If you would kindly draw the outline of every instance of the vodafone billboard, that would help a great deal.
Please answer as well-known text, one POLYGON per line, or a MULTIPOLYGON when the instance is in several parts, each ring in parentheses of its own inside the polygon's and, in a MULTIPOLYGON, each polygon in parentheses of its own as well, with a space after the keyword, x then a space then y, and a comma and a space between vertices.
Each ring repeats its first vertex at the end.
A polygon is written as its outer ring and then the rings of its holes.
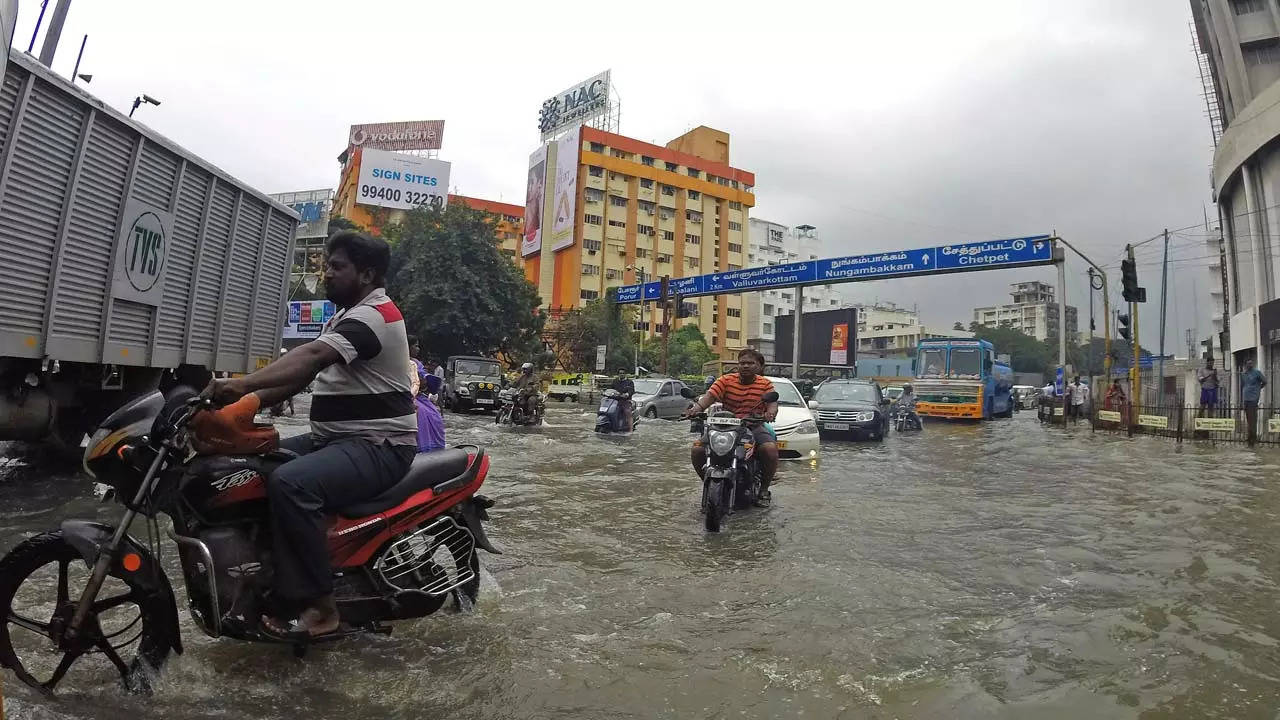
POLYGON ((352 147, 368 148, 392 151, 423 150, 437 150, 441 148, 444 124, 444 120, 430 120, 352 125, 349 136, 349 142, 352 147))

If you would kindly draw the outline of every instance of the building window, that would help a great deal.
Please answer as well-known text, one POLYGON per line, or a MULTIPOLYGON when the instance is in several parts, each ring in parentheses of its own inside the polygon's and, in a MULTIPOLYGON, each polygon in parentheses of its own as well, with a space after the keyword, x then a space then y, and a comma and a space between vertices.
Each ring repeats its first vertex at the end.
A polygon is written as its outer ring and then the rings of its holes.
MULTIPOLYGON (((730 263, 728 266, 729 271, 740 270, 742 266, 734 264, 730 263)), ((815 299, 815 303, 816 305, 816 301, 815 299)))
POLYGON ((686 257, 686 262, 689 268, 698 268, 700 265, 700 260, 695 257, 686 257))
POLYGON ((674 211, 668 208, 663 207, 659 211, 659 216, 660 220, 672 220, 674 217, 674 211))
POLYGON ((598 291, 584 289, 580 291, 580 299, 585 300, 593 300, 598 299, 599 295, 598 291))
POLYGON ((769 335, 773 334, 773 327, 771 323, 762 323, 762 329, 764 334, 769 335))
POLYGON ((589 175, 593 177, 603 177, 604 171, 602 167, 594 166, 589 166, 589 175))
POLYGON ((668 241, 674 241, 674 232, 665 230, 662 233, 662 239, 668 241))
POLYGON ((656 261, 661 264, 670 264, 672 261, 672 256, 669 254, 658 254, 656 257, 656 261))
POLYGON ((627 205, 627 200, 626 198, 610 195, 610 204, 615 207, 621 207, 625 208, 627 205))
POLYGON ((601 242, 598 240, 584 239, 582 243, 583 248, 589 251, 599 251, 601 248, 601 242))
POLYGON ((637 248, 635 252, 636 258, 647 258, 649 254, 649 250, 642 248, 637 248))
POLYGON ((595 188, 584 188, 584 197, 587 201, 593 203, 602 201, 604 197, 603 191, 595 188))
POLYGON ((597 153, 602 153, 606 150, 603 144, 596 142, 590 142, 590 151, 597 153))
POLYGON ((688 199, 693 200, 699 200, 701 196, 699 191, 694 190, 687 190, 688 199))
POLYGON ((740 335, 740 332, 736 330, 727 330, 725 334, 727 339, 733 340, 735 339, 739 339, 740 335))
POLYGON ((602 223, 602 217, 598 215, 588 214, 584 214, 584 222, 588 224, 599 225, 602 223))
POLYGON ((626 176, 613 172, 609 172, 609 179, 617 181, 624 180, 626 176))
POLYGON ((830 306, 835 307, 839 305, 839 301, 835 299, 831 299, 829 302, 830 306))
POLYGON ((622 274, 622 270, 611 268, 607 268, 605 271, 605 275, 606 279, 610 280, 617 279, 621 278, 622 274))
POLYGON ((663 184, 661 187, 661 191, 662 195, 669 196, 675 196, 675 188, 669 185, 663 184))
POLYGON ((625 159, 630 160, 630 154, 622 150, 616 148, 611 150, 611 155, 616 158, 625 159))
POLYGON ((665 168, 667 171, 674 172, 678 171, 678 164, 670 162, 665 162, 665 168))
POLYGON ((651 202, 642 200, 638 200, 638 206, 639 210, 649 215, 653 215, 655 211, 655 204, 651 202))
POLYGON ((582 275, 600 275, 600 267, 595 265, 583 264, 581 267, 581 271, 582 275))
POLYGON ((728 203, 730 210, 735 210, 742 211, 742 203, 735 201, 731 201, 728 203))
POLYGON ((1280 42, 1274 39, 1242 45, 1243 58, 1247 66, 1257 66, 1280 63, 1280 42))
POLYGON ((742 248, 741 244, 729 243, 728 248, 729 252, 735 252, 740 253, 742 252, 742 248))
POLYGON ((741 231, 742 227, 740 223, 733 221, 729 221, 728 226, 729 230, 734 231, 741 231))
POLYGON ((736 318, 741 317, 741 310, 734 308, 730 308, 726 310, 727 316, 736 318))
POLYGON ((685 237, 687 243, 691 244, 696 245, 700 244, 701 238, 699 235, 696 235, 687 233, 685 237))
POLYGON ((642 156, 641 159, 642 164, 648 166, 653 166, 655 161, 653 157, 646 156, 642 156))
POLYGON ((791 301, 792 299, 792 294, 790 293, 782 293, 781 298, 786 301, 791 301))
POLYGON ((637 233, 641 235, 652 236, 654 235, 654 228, 650 226, 642 225, 637 225, 637 233))
POLYGON ((686 210, 686 221, 694 223, 701 223, 703 219, 703 214, 700 212, 692 210, 686 210))
POLYGON ((775 307, 771 304, 765 303, 763 306, 763 314, 766 316, 773 316, 775 307))
POLYGON ((1243 15, 1256 12, 1260 12, 1265 9, 1264 0, 1232 0, 1233 11, 1237 15, 1243 15))
POLYGON ((701 178, 701 172, 694 168, 687 168, 687 174, 692 177, 697 178, 701 178))
POLYGON ((626 225, 625 220, 616 220, 610 219, 608 222, 609 226, 623 228, 625 229, 626 225))
POLYGON ((652 189, 654 185, 654 180, 646 178, 642 178, 638 181, 641 187, 647 189, 652 189))

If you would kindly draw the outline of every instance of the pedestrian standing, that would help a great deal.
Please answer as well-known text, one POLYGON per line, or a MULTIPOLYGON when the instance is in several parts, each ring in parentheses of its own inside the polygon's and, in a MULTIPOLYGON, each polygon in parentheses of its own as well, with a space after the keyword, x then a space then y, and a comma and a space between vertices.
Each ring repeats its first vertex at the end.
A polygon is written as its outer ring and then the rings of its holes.
POLYGON ((1072 407, 1072 416, 1076 421, 1085 416, 1086 408, 1086 403, 1089 397, 1089 387, 1086 383, 1082 382, 1079 376, 1076 376, 1071 386, 1070 400, 1072 407))
POLYGON ((1248 360, 1240 381, 1241 387, 1241 397, 1243 402, 1248 430, 1248 443, 1251 447, 1257 443, 1257 413, 1261 390, 1267 383, 1265 378, 1261 372, 1255 368, 1253 360, 1248 360))
POLYGON ((418 425, 417 444, 419 454, 445 448, 445 430, 442 416, 438 408, 428 397, 429 389, 426 382, 428 378, 435 379, 418 358, 420 351, 420 346, 416 337, 411 335, 408 338, 410 363, 409 367, 411 392, 414 402, 418 425))
POLYGON ((1056 386, 1051 380, 1041 391, 1039 410, 1039 415, 1041 422, 1052 422, 1055 404, 1056 386))
POLYGON ((1104 400, 1104 408, 1107 410, 1118 411, 1122 410, 1127 400, 1125 392, 1119 379, 1114 379, 1111 387, 1109 388, 1104 400))
POLYGON ((1211 414, 1218 404, 1218 394, 1219 380, 1217 371, 1214 366, 1214 359, 1210 356, 1206 361, 1205 367, 1198 371, 1197 376, 1201 388, 1199 405, 1202 415, 1207 408, 1211 414))

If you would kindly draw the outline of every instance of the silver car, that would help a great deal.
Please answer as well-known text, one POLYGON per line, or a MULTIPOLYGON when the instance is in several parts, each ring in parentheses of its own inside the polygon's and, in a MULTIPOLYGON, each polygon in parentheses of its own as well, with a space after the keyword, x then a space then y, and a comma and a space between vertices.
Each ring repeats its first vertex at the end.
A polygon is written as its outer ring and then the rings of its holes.
POLYGON ((684 383, 678 380, 666 378, 640 378, 634 380, 635 390, 633 401, 638 412, 645 418, 678 418, 689 405, 689 401, 681 396, 681 390, 686 387, 684 383))

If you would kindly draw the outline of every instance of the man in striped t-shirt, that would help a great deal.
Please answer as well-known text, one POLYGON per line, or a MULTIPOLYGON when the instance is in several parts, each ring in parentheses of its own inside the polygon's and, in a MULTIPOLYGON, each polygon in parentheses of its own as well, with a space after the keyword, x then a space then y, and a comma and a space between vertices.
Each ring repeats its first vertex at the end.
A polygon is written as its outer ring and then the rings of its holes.
MULTIPOLYGON (((716 402, 722 403, 725 410, 740 418, 759 416, 768 421, 774 420, 778 412, 778 403, 764 403, 763 396, 775 390, 772 382, 760 374, 763 370, 764 356, 757 351, 748 347, 739 353, 739 371, 735 374, 726 374, 713 382, 707 392, 685 411, 685 418, 701 412, 716 402)), ((752 428, 755 445, 755 456, 759 462, 762 478, 760 494, 756 501, 756 505, 767 505, 771 496, 768 489, 776 473, 779 460, 777 445, 770 431, 761 424, 752 428)), ((706 450, 699 439, 693 446, 691 459, 696 472, 702 477, 706 460, 706 450)))
POLYGON ((324 514, 376 496, 402 480, 416 452, 417 417, 410 390, 409 353, 404 319, 383 288, 391 253, 386 241, 353 232, 339 232, 328 240, 324 280, 327 297, 340 308, 317 339, 293 350, 265 368, 242 378, 215 380, 205 392, 219 404, 230 403, 251 392, 258 395, 261 407, 268 407, 301 391, 314 380, 311 410, 311 433, 282 441, 282 446, 302 456, 279 467, 268 480, 268 496, 272 519, 274 590, 285 606, 302 608, 293 627, 282 618, 262 617, 264 630, 278 636, 313 637, 335 631, 340 626, 327 547, 324 514))

